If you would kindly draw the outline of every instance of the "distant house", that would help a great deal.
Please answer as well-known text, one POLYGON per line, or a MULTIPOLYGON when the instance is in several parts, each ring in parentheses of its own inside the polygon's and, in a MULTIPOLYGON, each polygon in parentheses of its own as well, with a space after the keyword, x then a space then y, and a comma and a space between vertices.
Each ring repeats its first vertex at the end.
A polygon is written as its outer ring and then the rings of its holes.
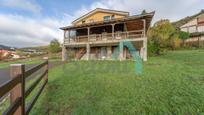
POLYGON ((0 50, 1 58, 4 59, 11 58, 15 59, 19 59, 20 57, 18 54, 17 55, 15 51, 4 50, 0 50))
MULTIPOLYGON (((147 40, 146 33, 151 23, 152 19, 154 15, 154 11, 149 13, 144 12, 138 15, 134 15, 130 16, 129 12, 113 10, 97 8, 84 15, 73 21, 71 26, 67 26, 59 28, 64 31, 64 41, 62 49, 62 60, 67 60, 67 52, 71 50, 75 52, 75 59, 79 60, 82 59, 90 60, 95 59, 93 60, 108 59, 112 59, 112 55, 115 53, 120 42, 124 40, 131 41, 133 44, 135 49, 139 50, 140 55, 145 62, 147 59, 147 40)), ((128 59, 130 54, 126 48, 123 48, 119 59, 128 59)))
POLYGON ((196 41, 204 41, 204 10, 203 10, 197 14, 193 15, 194 16, 189 16, 183 19, 182 19, 177 22, 173 23, 174 25, 182 31, 184 31, 190 33, 190 39, 187 40, 187 42, 196 41))

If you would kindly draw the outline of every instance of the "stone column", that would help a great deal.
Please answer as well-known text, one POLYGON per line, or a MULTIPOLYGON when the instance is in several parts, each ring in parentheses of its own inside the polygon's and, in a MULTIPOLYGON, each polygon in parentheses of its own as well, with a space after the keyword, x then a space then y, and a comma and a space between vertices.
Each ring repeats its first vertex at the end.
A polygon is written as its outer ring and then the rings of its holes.
POLYGON ((68 56, 67 54, 67 50, 65 46, 63 44, 62 49, 62 61, 66 61, 68 56))
POLYGON ((86 52, 87 60, 91 59, 90 58, 90 44, 88 42, 86 45, 86 52))

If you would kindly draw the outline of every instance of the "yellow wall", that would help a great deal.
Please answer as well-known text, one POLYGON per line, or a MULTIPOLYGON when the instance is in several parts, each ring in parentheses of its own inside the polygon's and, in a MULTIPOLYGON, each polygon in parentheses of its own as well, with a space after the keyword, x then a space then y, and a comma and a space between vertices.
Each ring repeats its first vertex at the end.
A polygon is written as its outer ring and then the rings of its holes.
MULTIPOLYGON (((103 21, 104 20, 104 16, 110 16, 110 18, 113 14, 115 17, 115 19, 120 18, 126 17, 123 15, 114 14, 110 13, 98 12, 88 17, 83 19, 84 21, 85 19, 85 23, 90 23, 91 21, 89 20, 93 20, 95 22, 99 21, 103 21)), ((80 21, 73 25, 78 25, 82 24, 82 20, 80 21)))

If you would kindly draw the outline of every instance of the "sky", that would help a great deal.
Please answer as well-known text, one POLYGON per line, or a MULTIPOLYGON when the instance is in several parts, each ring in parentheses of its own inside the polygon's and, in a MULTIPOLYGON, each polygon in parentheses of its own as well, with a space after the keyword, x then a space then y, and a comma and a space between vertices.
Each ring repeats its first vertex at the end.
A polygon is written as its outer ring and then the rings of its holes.
POLYGON ((130 12, 130 15, 140 14, 144 8, 147 12, 156 11, 156 13, 153 19, 153 23, 161 19, 169 19, 171 22, 176 21, 187 16, 190 16, 201 11, 204 7, 204 0, 0 0, 0 45, 6 45, 16 47, 27 47, 48 45, 52 39, 58 39, 62 44, 63 38, 63 31, 58 28, 70 25, 73 20, 92 10, 96 8, 101 8, 117 10, 122 10, 130 12))

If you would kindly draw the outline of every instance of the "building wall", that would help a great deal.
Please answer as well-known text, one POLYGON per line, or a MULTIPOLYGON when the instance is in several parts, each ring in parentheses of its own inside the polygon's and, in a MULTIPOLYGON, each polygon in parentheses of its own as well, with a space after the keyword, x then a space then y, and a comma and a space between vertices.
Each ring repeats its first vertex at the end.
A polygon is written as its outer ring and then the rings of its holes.
MULTIPOLYGON (((111 13, 99 12, 96 13, 86 18, 84 18, 85 23, 89 23, 93 22, 102 21, 104 20, 104 16, 110 16, 110 18, 113 14, 115 18, 121 18, 126 17, 124 15, 120 15, 111 13)), ((83 20, 79 22, 74 25, 78 25, 82 24, 82 22, 83 20)))
POLYGON ((201 14, 201 15, 196 18, 195 18, 187 23, 180 27, 181 31, 190 32, 188 33, 200 32, 204 32, 204 14, 201 14))

